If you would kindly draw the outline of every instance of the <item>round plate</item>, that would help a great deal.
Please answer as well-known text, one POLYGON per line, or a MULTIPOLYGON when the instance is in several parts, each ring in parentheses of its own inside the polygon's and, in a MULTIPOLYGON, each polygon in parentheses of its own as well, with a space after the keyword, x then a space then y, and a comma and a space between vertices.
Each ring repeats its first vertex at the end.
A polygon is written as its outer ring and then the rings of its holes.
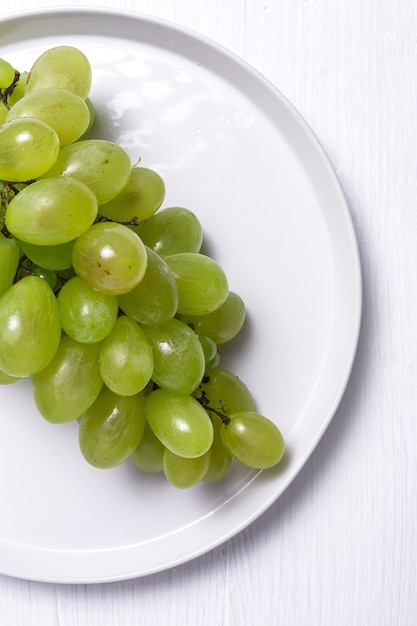
POLYGON ((69 44, 84 50, 93 67, 92 99, 98 116, 92 135, 117 141, 130 153, 133 164, 140 158, 143 165, 157 170, 166 181, 167 195, 163 206, 184 206, 197 213, 205 233, 204 251, 219 262, 229 278, 230 288, 241 295, 248 309, 247 322, 239 338, 224 346, 222 365, 240 376, 252 391, 259 411, 274 420, 282 430, 287 446, 286 457, 276 469, 259 472, 235 464, 228 478, 217 484, 203 483, 187 491, 170 486, 162 475, 144 474, 129 462, 113 470, 97 470, 86 463, 78 450, 77 423, 50 425, 36 412, 29 380, 1 389, 0 486, 2 513, 0 520, 0 572, 12 576, 43 581, 82 583, 128 579, 163 570, 201 555, 235 535, 263 513, 288 487, 313 451, 336 410, 348 380, 358 340, 361 311, 361 275, 355 237, 346 203, 335 175, 319 143, 298 113, 271 84, 235 56, 208 40, 172 24, 129 13, 106 10, 60 9, 13 15, 0 21, 1 54, 23 72, 41 52, 54 45, 69 44))

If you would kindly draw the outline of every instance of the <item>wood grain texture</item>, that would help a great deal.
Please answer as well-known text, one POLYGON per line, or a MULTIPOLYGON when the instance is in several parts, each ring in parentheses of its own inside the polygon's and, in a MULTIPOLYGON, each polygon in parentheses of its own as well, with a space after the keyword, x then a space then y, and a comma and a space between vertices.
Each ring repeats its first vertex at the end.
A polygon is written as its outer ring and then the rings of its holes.
MULTIPOLYGON (((347 198, 358 238, 363 269, 364 305, 362 333, 355 366, 342 403, 312 457, 287 491, 265 514, 239 535, 201 558, 171 570, 133 581, 90 586, 52 585, 0 577, 0 626, 154 626, 211 626, 414 626, 417 613, 417 462, 417 58, 417 5, 414 0, 177 0, 114 0, 97 2, 65 2, 62 6, 102 6, 136 10, 176 22, 207 36, 241 56, 274 83, 299 110, 318 137, 331 160, 347 198)), ((36 9, 39 0, 15 0, 13 10, 36 9)), ((61 6, 51 0, 44 0, 43 6, 61 6)))

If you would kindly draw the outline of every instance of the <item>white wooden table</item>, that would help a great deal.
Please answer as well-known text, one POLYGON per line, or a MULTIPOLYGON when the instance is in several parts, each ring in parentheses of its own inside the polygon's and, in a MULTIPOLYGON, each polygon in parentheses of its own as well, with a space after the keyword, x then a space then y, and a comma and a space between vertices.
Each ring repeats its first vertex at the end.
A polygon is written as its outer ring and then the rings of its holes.
MULTIPOLYGON (((79 5, 122 8, 165 18, 206 35, 241 56, 272 81, 303 115, 328 153, 348 201, 359 244, 363 273, 364 295, 363 326, 355 365, 347 390, 334 419, 306 466, 281 498, 251 526, 207 555, 168 571, 135 580, 97 585, 68 585, 31 582, 0 575, 0 626, 154 626, 213 626, 414 626, 417 618, 417 212, 417 5, 414 0, 157 0, 110 0, 60 3, 44 0, 43 7, 79 5)), ((0 14, 37 8, 40 0, 19 0, 1 5, 0 14)))

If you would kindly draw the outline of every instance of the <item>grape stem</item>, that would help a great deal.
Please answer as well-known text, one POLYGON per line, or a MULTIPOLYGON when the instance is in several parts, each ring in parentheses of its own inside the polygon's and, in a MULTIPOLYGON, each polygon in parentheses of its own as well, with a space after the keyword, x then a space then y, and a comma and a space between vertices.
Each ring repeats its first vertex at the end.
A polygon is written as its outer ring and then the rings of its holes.
MULTIPOLYGON (((120 224, 128 226, 138 226, 140 222, 140 219, 136 216, 134 216, 128 221, 123 222, 119 222, 120 224)), ((96 222, 112 222, 115 221, 111 219, 101 215, 99 215, 96 220, 96 222)))
POLYGON ((14 79, 10 86, 9 87, 0 89, 0 101, 2 101, 7 109, 10 109, 11 107, 9 103, 9 98, 13 92, 19 80, 20 76, 20 72, 16 70, 15 69, 15 74, 14 79))
POLYGON ((230 417, 223 412, 210 406, 210 401, 206 394, 204 390, 201 390, 201 396, 195 399, 210 413, 215 415, 220 418, 224 426, 228 426, 231 421, 230 417))

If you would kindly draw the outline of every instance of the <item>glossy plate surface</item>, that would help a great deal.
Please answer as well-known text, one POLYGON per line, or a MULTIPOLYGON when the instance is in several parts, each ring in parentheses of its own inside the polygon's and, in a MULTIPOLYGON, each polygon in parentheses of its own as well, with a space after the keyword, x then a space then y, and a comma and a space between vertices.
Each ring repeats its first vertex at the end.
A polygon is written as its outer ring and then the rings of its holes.
POLYGON ((0 519, 0 572, 13 576, 43 581, 78 583, 127 579, 161 571, 205 553, 242 530, 266 510, 291 483, 313 451, 338 406, 348 380, 357 345, 361 312, 361 276, 355 237, 345 200, 333 171, 315 136, 285 98, 256 72, 228 52, 209 41, 169 23, 112 10, 54 10, 15 15, 0 21, 1 54, 23 72, 45 48, 67 43, 85 51, 93 67, 92 99, 98 112, 94 135, 121 143, 134 161, 155 169, 166 179, 167 195, 163 206, 185 206, 197 213, 205 232, 204 250, 220 263, 228 276, 231 289, 242 295, 248 310, 247 323, 239 339, 225 346, 222 364, 240 376, 252 391, 259 411, 275 420, 287 441, 287 456, 275 471, 258 472, 236 466, 222 484, 202 484, 186 492, 172 488, 160 475, 145 475, 129 463, 114 470, 95 470, 84 461, 78 449, 77 423, 55 426, 47 423, 35 410, 29 381, 1 388, 0 489, 3 510, 0 519))

